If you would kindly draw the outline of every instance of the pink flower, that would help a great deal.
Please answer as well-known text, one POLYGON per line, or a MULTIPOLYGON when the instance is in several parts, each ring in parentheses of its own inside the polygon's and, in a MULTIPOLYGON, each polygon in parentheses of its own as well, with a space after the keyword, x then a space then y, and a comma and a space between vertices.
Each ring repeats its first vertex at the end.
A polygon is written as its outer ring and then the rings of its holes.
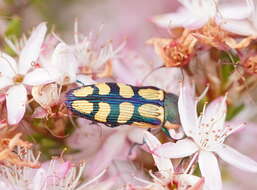
POLYGON ((47 71, 41 68, 34 68, 33 65, 37 60, 39 56, 42 44, 47 30, 46 23, 40 23, 37 27, 32 33, 28 40, 24 43, 26 44, 20 52, 8 40, 9 45, 18 53, 19 57, 18 63, 8 55, 2 52, 0 54, 0 65, 1 63, 0 72, 0 89, 4 88, 9 87, 6 93, 6 103, 8 115, 8 123, 12 125, 18 123, 22 119, 25 112, 25 107, 27 99, 27 94, 26 85, 31 86, 49 83, 52 81, 47 71))
POLYGON ((210 103, 200 116, 197 115, 197 107, 198 99, 195 98, 194 90, 187 81, 186 84, 182 87, 178 103, 181 122, 183 128, 188 138, 180 140, 175 143, 166 143, 155 150, 155 154, 168 158, 181 158, 195 154, 199 155, 198 160, 199 166, 203 177, 205 177, 205 184, 207 188, 218 190, 222 188, 221 176, 216 156, 217 155, 225 161, 241 169, 252 172, 257 172, 257 162, 238 152, 229 146, 223 143, 226 137, 242 127, 242 125, 234 126, 233 128, 225 124, 226 110, 226 97, 219 98, 210 103))
POLYGON ((102 127, 95 124, 91 124, 91 121, 80 118, 77 121, 80 127, 73 134, 68 140, 68 144, 73 148, 81 150, 81 152, 68 156, 71 158, 78 160, 84 159, 88 161, 88 165, 85 171, 85 175, 88 177, 93 177, 100 173, 101 171, 110 167, 113 161, 118 160, 127 160, 128 158, 133 159, 135 156, 133 151, 130 156, 131 144, 136 143, 143 143, 143 133, 145 129, 138 128, 131 126, 122 126, 118 128, 114 128, 102 127), (85 145, 90 145, 85 149, 85 145))
POLYGON ((183 27, 190 29, 196 29, 200 28, 212 19, 226 31, 245 36, 256 35, 257 33, 256 16, 254 4, 252 0, 238 1, 232 3, 222 3, 217 0, 177 0, 183 5, 174 13, 169 13, 157 16, 153 18, 153 22, 162 27, 169 28, 183 27))

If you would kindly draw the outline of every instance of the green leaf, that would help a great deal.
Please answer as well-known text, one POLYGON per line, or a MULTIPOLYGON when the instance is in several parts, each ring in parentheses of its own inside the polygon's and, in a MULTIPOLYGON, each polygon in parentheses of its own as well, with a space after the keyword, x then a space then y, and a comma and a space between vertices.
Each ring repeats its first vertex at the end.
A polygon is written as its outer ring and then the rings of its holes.
POLYGON ((21 19, 19 17, 15 16, 14 16, 8 24, 7 28, 5 32, 5 36, 8 37, 14 37, 19 38, 21 36, 22 30, 22 26, 21 19))
POLYGON ((226 114, 226 120, 228 121, 232 119, 244 109, 244 104, 242 104, 238 106, 230 106, 232 105, 228 106, 227 116, 226 114))

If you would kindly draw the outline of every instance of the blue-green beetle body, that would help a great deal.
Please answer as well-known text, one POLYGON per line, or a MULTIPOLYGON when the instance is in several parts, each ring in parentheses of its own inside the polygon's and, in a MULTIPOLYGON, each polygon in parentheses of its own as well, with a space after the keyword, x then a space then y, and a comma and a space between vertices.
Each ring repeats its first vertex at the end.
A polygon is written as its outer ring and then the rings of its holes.
POLYGON ((162 127, 166 133, 167 129, 175 127, 180 123, 177 105, 178 99, 176 95, 166 92, 158 88, 150 86, 138 87, 120 83, 98 83, 98 84, 83 86, 71 90, 67 93, 65 102, 68 109, 77 115, 90 120, 102 123, 110 127, 115 127, 121 125, 134 125, 142 127, 151 128, 162 127))

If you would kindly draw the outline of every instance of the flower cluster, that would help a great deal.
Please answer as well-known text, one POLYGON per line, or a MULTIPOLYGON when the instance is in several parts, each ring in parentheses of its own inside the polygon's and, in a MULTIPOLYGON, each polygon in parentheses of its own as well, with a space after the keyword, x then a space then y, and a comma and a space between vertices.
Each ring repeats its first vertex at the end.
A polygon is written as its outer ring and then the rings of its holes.
MULTIPOLYGON (((240 152, 247 152, 249 144, 256 144, 255 139, 251 141, 243 133, 248 134, 256 130, 255 118, 257 114, 255 101, 257 80, 257 53, 256 49, 257 31, 256 14, 257 16, 256 2, 252 0, 238 1, 232 4, 225 0, 177 0, 180 4, 175 12, 152 17, 151 22, 168 31, 168 37, 155 36, 146 41, 146 48, 153 46, 151 57, 143 56, 132 48, 127 46, 125 41, 118 45, 112 41, 100 43, 100 37, 104 27, 85 36, 78 31, 78 21, 75 22, 73 43, 67 43, 57 34, 51 31, 46 22, 42 22, 32 30, 30 34, 18 40, 0 32, 1 37, 4 41, 4 47, 0 49, 0 189, 43 190, 49 189, 72 190, 106 189, 149 190, 222 190, 226 185, 235 181, 233 170, 224 164, 219 165, 219 158, 238 169, 251 172, 254 177, 257 172, 257 152, 252 153, 253 160, 240 152), (132 124, 111 128, 102 124, 75 116, 65 107, 65 95, 70 89, 84 85, 96 84, 101 82, 125 83, 136 86, 154 86, 163 90, 164 94, 171 93, 178 96, 177 108, 178 106, 179 124, 174 128, 157 127, 147 131, 147 127, 140 128, 132 124), (245 145, 238 151, 232 148, 241 143, 245 145)), ((167 105, 164 99, 164 110, 174 111, 174 107, 167 105)), ((165 124, 167 115, 165 111, 162 123, 165 124)))

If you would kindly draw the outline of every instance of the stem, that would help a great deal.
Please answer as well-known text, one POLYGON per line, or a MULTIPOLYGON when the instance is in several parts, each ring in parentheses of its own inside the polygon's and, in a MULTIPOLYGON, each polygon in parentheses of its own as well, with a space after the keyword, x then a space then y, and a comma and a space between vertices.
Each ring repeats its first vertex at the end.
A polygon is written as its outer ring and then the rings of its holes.
POLYGON ((199 153, 200 152, 196 152, 190 162, 187 168, 184 173, 187 174, 190 170, 196 161, 198 157, 199 153))

